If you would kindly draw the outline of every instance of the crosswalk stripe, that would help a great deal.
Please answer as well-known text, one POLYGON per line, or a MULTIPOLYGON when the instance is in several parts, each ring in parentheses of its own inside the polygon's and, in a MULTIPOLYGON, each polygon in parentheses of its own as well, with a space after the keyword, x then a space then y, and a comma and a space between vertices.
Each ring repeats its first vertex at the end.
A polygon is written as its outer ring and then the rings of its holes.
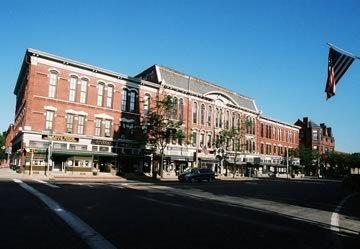
POLYGON ((34 181, 41 183, 53 188, 61 188, 59 186, 52 184, 49 183, 38 179, 34 179, 34 181))

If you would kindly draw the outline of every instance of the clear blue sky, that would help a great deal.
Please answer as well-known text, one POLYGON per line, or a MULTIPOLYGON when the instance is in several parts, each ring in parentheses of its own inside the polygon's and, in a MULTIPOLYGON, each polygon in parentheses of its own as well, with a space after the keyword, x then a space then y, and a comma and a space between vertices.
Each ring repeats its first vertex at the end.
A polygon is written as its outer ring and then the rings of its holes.
POLYGON ((360 2, 356 0, 352 1, 316 1, 309 0, 255 1, 187 1, 183 0, 171 1, 19 1, 12 0, 0 3, 0 43, 2 51, 0 57, 1 109, 0 130, 5 130, 14 117, 15 97, 12 93, 26 47, 31 47, 126 74, 130 76, 155 63, 165 65, 218 84, 255 99, 259 108, 267 116, 291 123, 304 116, 308 116, 317 123, 324 122, 333 127, 337 150, 351 152, 360 151, 360 61, 356 60, 337 86, 337 95, 326 102, 324 92, 327 70, 327 42, 331 42, 360 56, 360 2))

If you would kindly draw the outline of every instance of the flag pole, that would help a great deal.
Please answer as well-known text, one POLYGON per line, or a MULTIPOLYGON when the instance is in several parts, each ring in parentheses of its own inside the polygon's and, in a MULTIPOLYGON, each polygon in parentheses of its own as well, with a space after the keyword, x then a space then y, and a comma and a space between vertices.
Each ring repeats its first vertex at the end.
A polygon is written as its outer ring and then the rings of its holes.
POLYGON ((348 55, 356 59, 360 59, 360 57, 352 54, 352 53, 349 52, 338 47, 337 47, 334 45, 330 43, 327 43, 328 46, 335 48, 335 49, 347 54, 348 55))

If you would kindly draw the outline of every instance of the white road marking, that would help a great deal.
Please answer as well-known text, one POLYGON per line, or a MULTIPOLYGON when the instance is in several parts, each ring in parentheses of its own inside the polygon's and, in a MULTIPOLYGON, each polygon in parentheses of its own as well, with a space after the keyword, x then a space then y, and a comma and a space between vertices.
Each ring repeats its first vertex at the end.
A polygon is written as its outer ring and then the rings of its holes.
POLYGON ((335 232, 339 232, 340 231, 339 224, 339 220, 340 214, 339 214, 341 209, 347 200, 357 194, 354 193, 349 195, 340 202, 333 213, 332 212, 331 221, 331 230, 335 232))
POLYGON ((49 183, 41 180, 35 179, 34 180, 34 181, 45 184, 46 185, 53 188, 61 188, 59 186, 52 184, 49 183))
POLYGON ((108 241, 101 235, 75 215, 62 207, 56 202, 54 200, 18 179, 13 179, 13 181, 19 184, 23 188, 38 198, 43 202, 56 214, 68 224, 92 249, 115 249, 116 247, 108 241))

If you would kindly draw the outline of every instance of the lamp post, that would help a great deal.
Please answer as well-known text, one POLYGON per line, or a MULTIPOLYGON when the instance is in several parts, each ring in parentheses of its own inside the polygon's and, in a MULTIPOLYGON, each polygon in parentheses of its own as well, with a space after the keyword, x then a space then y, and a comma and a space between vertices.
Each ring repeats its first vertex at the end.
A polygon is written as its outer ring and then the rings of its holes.
POLYGON ((287 180, 289 176, 289 162, 288 151, 288 147, 286 147, 286 160, 287 174, 287 180))

